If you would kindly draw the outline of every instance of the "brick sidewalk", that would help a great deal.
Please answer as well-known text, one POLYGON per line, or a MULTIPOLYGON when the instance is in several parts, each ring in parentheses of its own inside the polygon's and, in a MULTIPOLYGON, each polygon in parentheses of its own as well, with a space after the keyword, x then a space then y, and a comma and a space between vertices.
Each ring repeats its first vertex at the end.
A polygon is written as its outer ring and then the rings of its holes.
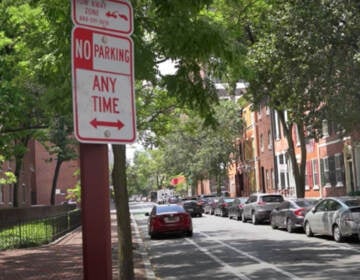
MULTIPOLYGON (((83 279, 82 248, 82 235, 81 228, 78 228, 61 239, 49 244, 34 248, 0 251, 0 280, 58 280, 78 280, 83 279)), ((145 263, 144 255, 141 251, 142 241, 138 234, 136 225, 132 219, 133 241, 133 246, 135 279, 140 280, 144 280, 149 279, 145 263)), ((117 242, 116 213, 111 213, 111 231, 112 247, 113 269, 113 279, 117 279, 118 275, 117 266, 117 242)))

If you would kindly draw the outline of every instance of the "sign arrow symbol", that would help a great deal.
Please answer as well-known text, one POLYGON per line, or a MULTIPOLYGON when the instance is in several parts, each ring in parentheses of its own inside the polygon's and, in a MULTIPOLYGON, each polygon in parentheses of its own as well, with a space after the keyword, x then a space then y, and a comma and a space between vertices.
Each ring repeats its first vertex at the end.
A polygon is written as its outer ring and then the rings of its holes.
POLYGON ((102 121, 98 121, 95 117, 90 123, 93 127, 97 129, 98 126, 117 127, 119 131, 123 126, 124 128, 124 124, 119 120, 115 121, 116 122, 102 121))

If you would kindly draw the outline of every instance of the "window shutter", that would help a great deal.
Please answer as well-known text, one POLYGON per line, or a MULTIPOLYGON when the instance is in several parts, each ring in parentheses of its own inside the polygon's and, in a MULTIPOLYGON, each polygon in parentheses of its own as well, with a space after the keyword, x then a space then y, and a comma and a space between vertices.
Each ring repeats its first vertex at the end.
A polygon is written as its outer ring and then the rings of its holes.
POLYGON ((324 159, 320 159, 320 170, 321 168, 320 172, 321 176, 321 180, 320 184, 323 186, 326 184, 325 180, 324 167, 324 159))

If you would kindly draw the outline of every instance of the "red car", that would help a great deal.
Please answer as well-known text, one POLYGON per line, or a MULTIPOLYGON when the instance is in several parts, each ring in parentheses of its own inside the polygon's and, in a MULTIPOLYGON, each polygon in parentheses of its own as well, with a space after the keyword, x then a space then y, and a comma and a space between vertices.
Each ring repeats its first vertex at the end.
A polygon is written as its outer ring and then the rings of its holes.
POLYGON ((192 221, 191 215, 185 210, 183 206, 175 204, 166 204, 164 205, 155 205, 152 209, 150 213, 145 213, 146 216, 149 216, 148 221, 148 233, 152 239, 153 238, 162 234, 170 234, 179 233, 183 234, 187 236, 192 236, 193 232, 192 221))

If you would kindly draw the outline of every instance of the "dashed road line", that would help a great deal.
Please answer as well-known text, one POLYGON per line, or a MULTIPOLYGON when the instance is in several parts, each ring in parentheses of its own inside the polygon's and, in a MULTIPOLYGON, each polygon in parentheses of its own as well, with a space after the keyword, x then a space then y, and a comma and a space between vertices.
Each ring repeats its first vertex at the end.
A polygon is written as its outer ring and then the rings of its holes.
MULTIPOLYGON (((270 263, 264 261, 254 256, 253 256, 246 252, 238 249, 220 240, 213 238, 207 234, 199 231, 199 234, 223 246, 240 254, 264 267, 270 268, 287 277, 293 280, 302 280, 295 275, 280 268, 270 263)), ((245 280, 251 280, 246 275, 238 271, 238 268, 231 266, 220 259, 213 254, 207 249, 200 246, 196 242, 189 238, 186 240, 191 243, 201 251, 210 257, 215 261, 225 267, 227 272, 230 272, 236 276, 240 279, 245 280)))

